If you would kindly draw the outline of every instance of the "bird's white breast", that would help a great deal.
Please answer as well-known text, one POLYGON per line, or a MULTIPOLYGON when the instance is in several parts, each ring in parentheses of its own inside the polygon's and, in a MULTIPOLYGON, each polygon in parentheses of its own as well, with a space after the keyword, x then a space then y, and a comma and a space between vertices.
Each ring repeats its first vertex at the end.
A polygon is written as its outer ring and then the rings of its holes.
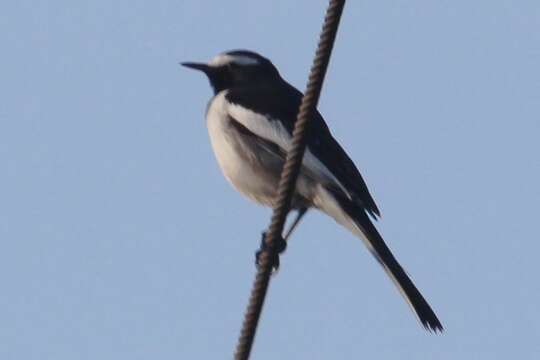
POLYGON ((242 162, 234 146, 234 142, 229 138, 228 119, 227 108, 228 104, 225 98, 226 91, 222 91, 215 96, 209 103, 206 116, 207 120, 207 125, 211 144, 219 165, 227 179, 232 182, 232 178, 239 172, 242 162))
POLYGON ((254 168, 252 163, 246 159, 249 154, 242 154, 238 144, 237 134, 230 124, 229 104, 225 97, 227 91, 222 91, 215 96, 209 103, 206 116, 209 135, 213 150, 219 165, 226 179, 239 191, 248 197, 255 201, 266 205, 270 205, 273 199, 276 184, 254 168))

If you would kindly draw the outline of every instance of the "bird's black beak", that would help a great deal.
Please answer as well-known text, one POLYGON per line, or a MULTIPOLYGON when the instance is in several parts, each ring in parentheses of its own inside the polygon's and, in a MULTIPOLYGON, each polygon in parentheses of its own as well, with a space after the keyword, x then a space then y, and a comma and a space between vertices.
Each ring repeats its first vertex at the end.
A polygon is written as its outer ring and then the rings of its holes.
POLYGON ((211 69, 211 67, 206 64, 202 63, 186 62, 180 63, 180 65, 185 66, 185 67, 201 71, 205 73, 206 75, 211 69))

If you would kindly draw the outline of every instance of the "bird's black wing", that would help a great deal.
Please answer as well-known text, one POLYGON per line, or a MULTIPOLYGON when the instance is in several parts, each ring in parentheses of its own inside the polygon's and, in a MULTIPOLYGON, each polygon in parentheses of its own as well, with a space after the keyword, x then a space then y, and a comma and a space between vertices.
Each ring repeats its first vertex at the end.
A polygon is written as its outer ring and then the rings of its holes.
MULTIPOLYGON (((365 209, 369 214, 375 218, 381 214, 372 197, 363 178, 353 162, 332 135, 322 116, 318 111, 309 123, 307 146, 314 156, 318 158, 345 188, 355 203, 365 209)), ((255 112, 267 115, 273 119, 279 119, 290 134, 292 134, 302 96, 299 91, 287 83, 283 83, 276 87, 230 89, 226 96, 227 100, 255 112)))

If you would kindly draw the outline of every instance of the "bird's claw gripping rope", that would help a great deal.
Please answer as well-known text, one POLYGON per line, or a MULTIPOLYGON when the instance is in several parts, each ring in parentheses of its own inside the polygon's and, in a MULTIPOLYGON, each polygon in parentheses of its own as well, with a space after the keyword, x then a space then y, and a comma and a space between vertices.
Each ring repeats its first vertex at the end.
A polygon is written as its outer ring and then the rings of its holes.
POLYGON ((266 232, 262 232, 260 249, 256 251, 255 258, 255 263, 258 268, 261 262, 261 257, 263 252, 267 252, 269 254, 274 254, 272 259, 270 259, 272 266, 273 273, 276 273, 279 269, 280 264, 280 260, 279 255, 285 251, 287 247, 287 241, 282 237, 278 237, 274 243, 275 251, 271 251, 266 241, 266 232))

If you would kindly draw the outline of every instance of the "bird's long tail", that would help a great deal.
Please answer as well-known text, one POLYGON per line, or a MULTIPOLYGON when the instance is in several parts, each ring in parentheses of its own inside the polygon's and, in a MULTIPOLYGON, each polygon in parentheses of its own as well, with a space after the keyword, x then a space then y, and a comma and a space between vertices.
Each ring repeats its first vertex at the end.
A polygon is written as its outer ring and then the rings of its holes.
POLYGON ((429 330, 435 332, 444 330, 441 323, 428 303, 413 283, 396 259, 371 221, 363 209, 341 194, 332 192, 321 186, 314 200, 315 204, 318 208, 332 217, 339 223, 349 229, 352 233, 361 238, 395 284, 418 318, 424 327, 429 330))

